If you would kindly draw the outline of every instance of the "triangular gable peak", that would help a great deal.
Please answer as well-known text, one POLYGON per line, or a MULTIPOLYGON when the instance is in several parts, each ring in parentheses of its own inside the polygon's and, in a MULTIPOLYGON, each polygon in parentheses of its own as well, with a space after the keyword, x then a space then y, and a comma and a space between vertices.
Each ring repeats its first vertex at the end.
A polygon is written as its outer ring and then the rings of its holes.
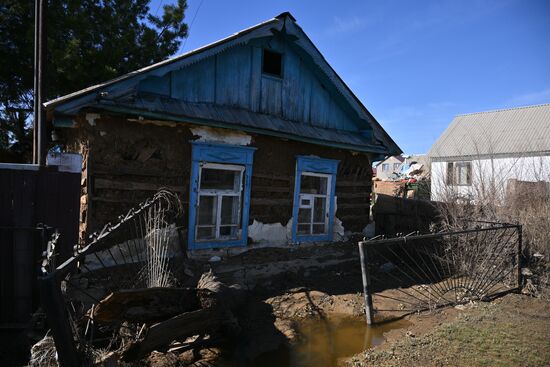
POLYGON ((290 14, 284 13, 277 17, 222 40, 185 54, 150 66, 105 83, 54 100, 46 104, 49 111, 53 111, 54 119, 60 121, 59 116, 70 116, 85 108, 95 108, 127 113, 143 111, 155 112, 154 118, 172 118, 176 115, 199 118, 198 123, 202 121, 215 121, 237 124, 254 119, 258 128, 282 132, 287 132, 298 135, 319 136, 320 140, 330 140, 325 130, 341 131, 350 135, 349 139, 342 138, 343 143, 349 140, 350 144, 363 150, 384 154, 396 154, 401 151, 330 66, 290 14), (276 63, 280 57, 280 73, 276 75, 266 73, 264 57, 274 57, 276 63), (283 121, 290 121, 296 124, 282 126, 283 121), (275 117, 258 119, 258 115, 275 117), (309 129, 302 134, 301 129, 309 129))

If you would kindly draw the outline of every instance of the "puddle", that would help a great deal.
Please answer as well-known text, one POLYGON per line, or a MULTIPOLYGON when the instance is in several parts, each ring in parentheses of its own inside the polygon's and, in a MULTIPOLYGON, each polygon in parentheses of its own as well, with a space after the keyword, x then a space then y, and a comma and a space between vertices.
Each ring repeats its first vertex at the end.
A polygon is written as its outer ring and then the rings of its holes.
POLYGON ((260 356, 248 367, 332 367, 337 365, 338 359, 351 356, 374 346, 380 345, 385 341, 384 334, 391 330, 405 328, 413 324, 405 319, 370 327, 367 326, 363 317, 358 318, 345 315, 332 315, 326 319, 316 320, 307 320, 300 323, 297 328, 303 340, 295 345, 280 349, 260 356))

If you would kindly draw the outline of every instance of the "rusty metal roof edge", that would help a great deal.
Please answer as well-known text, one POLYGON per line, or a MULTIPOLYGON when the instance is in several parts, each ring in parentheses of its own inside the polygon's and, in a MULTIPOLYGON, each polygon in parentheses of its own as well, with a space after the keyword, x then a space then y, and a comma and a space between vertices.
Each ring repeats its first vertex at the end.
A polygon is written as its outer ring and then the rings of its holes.
MULTIPOLYGON (((389 154, 386 148, 368 144, 361 145, 341 143, 319 139, 293 134, 243 125, 200 118, 185 116, 173 115, 165 113, 147 110, 139 110, 127 107, 114 105, 95 106, 101 110, 135 116, 148 117, 153 119, 178 122, 183 123, 188 123, 213 127, 236 129, 237 128, 244 131, 298 141, 319 145, 366 153, 370 153, 389 154)), ((94 105, 89 107, 93 109, 94 105)))

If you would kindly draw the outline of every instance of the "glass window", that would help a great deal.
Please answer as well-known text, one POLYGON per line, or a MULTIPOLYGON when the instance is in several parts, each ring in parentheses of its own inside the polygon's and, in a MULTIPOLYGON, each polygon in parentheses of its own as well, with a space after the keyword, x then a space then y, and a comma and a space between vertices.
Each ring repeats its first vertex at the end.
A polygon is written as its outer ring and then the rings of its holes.
POLYGON ((301 178, 299 200, 297 233, 301 235, 324 234, 328 234, 328 210, 330 186, 331 175, 320 174, 309 172, 301 172, 301 178))
POLYGON ((460 186, 470 186, 472 183, 472 169, 471 162, 448 162, 447 165, 447 178, 446 176, 447 185, 451 186, 455 185, 460 186))
POLYGON ((295 243, 315 241, 328 241, 332 240, 332 226, 334 222, 335 208, 335 189, 336 177, 339 161, 331 159, 327 159, 311 156, 297 156, 293 214, 292 239, 295 243))
POLYGON ((389 164, 387 163, 383 164, 382 165, 382 171, 388 171, 389 169, 389 164))
POLYGON ((471 163, 469 162, 458 162, 456 163, 455 164, 455 174, 456 184, 459 185, 470 185, 471 183, 470 176, 471 178, 471 163))
POLYGON ((198 211, 197 215, 198 219, 196 227, 196 241, 213 240, 217 240, 238 239, 240 235, 240 221, 242 202, 243 177, 244 167, 236 165, 212 164, 203 164, 200 168, 200 177, 198 197, 198 211))

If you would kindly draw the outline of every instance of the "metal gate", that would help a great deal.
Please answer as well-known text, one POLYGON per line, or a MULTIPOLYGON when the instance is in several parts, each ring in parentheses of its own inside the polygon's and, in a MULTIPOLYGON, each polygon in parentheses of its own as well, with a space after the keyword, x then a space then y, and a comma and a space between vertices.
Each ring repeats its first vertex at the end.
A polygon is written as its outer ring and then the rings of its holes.
POLYGON ((413 233, 393 238, 375 238, 359 242, 367 321, 370 325, 385 318, 399 317, 410 313, 479 300, 486 300, 521 287, 521 270, 522 230, 520 225, 481 222, 476 222, 473 227, 457 230, 426 234, 413 233))

